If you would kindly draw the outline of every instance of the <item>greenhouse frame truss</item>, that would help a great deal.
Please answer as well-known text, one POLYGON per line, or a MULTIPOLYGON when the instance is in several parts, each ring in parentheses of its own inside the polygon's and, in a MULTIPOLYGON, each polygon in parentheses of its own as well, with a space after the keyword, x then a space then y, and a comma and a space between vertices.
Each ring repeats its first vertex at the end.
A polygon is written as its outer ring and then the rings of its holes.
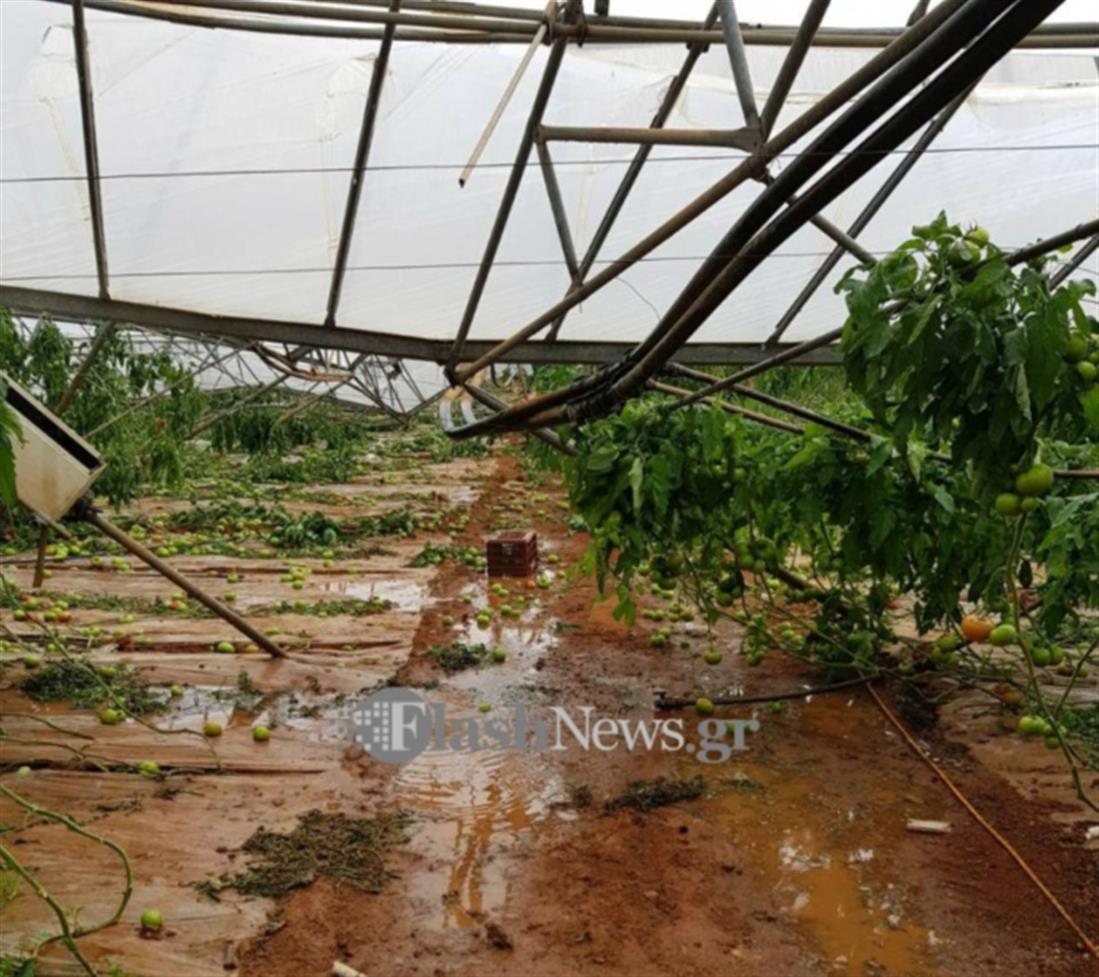
MULTIPOLYGON (((702 23, 611 15, 605 1, 586 11, 581 0, 547 4, 543 11, 436 0, 356 0, 340 3, 305 3, 300 0, 193 0, 185 4, 130 0, 42 0, 70 5, 81 114, 85 175, 98 295, 82 295, 0 283, 0 305, 30 316, 45 313, 63 321, 137 330, 170 345, 217 385, 251 388, 238 407, 276 386, 306 384, 311 397, 348 398, 402 418, 443 396, 424 393, 408 368, 414 360, 440 364, 451 389, 442 399, 444 428, 455 438, 525 429, 568 448, 544 429, 597 418, 645 390, 656 390, 690 404, 726 392, 841 430, 849 427, 745 386, 748 379, 776 366, 837 364, 839 328, 795 344, 783 340, 789 326, 845 256, 867 267, 877 260, 858 237, 939 135, 987 71, 1014 48, 1099 48, 1099 24, 1045 22, 1062 0, 950 0, 917 2, 903 29, 842 29, 822 27, 830 0, 809 0, 800 26, 783 28, 739 23, 733 0, 717 0, 702 23), (112 294, 86 14, 88 9, 213 29, 378 41, 351 171, 323 318, 313 323, 242 317, 118 300, 112 294), (340 304, 392 48, 401 41, 448 44, 516 44, 527 48, 459 179, 463 184, 475 173, 481 153, 539 46, 549 50, 467 299, 451 340, 353 328, 340 320, 340 304), (559 337, 569 313, 738 188, 754 182, 761 188, 754 201, 725 234, 642 343, 559 337), (552 126, 542 121, 570 45, 685 45, 686 53, 647 128, 552 126), (502 340, 471 339, 471 330, 524 176, 537 163, 570 285, 561 299, 502 340), (762 343, 689 341, 701 325, 782 242, 809 223, 835 245, 762 343), (656 146, 720 147, 744 153, 725 176, 612 261, 600 257, 615 224, 656 146), (628 144, 634 153, 586 248, 578 250, 562 198, 551 147, 566 142, 628 144), (744 125, 728 130, 665 127, 701 55, 713 44, 726 51, 744 125), (812 45, 876 49, 865 63, 782 128, 776 122, 812 45), (598 369, 557 390, 508 405, 480 387, 482 371, 505 364, 594 364, 598 369), (896 154, 900 160, 848 227, 840 228, 822 214, 838 195, 896 154), (780 69, 763 105, 757 104, 745 49, 749 44, 786 47, 780 69), (774 159, 817 133, 777 175, 768 168, 774 159), (699 368, 717 364, 741 367, 721 380, 699 368), (693 392, 673 383, 676 378, 703 384, 693 392), (462 424, 454 421, 453 403, 462 403, 462 424)), ((1078 245, 1054 278, 1062 281, 1099 248, 1099 220, 1091 219, 1010 255, 1017 263, 1067 245, 1078 245)), ((84 361, 74 387, 101 346, 92 330, 84 334, 84 361)), ((796 425, 719 401, 727 409, 797 431, 796 425)))

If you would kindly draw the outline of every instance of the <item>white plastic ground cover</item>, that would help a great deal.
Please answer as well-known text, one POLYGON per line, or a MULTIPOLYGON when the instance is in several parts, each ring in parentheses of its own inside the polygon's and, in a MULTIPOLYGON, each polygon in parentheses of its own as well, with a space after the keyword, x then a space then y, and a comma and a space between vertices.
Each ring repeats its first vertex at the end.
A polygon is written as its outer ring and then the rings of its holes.
MULTIPOLYGON (((92 10, 87 11, 112 298, 199 311, 320 324, 324 314, 353 157, 377 43, 202 29, 92 10)), ((538 52, 469 184, 460 189, 457 176, 523 51, 522 45, 396 44, 391 57, 339 312, 339 326, 434 338, 454 336, 547 54, 538 52)), ((889 249, 941 209, 959 222, 984 224, 1004 246, 1018 246, 1094 217, 1099 207, 1099 78, 1095 51, 1015 52, 992 71, 860 238, 873 253, 889 249)), ((0 5, 0 207, 0 283, 89 295, 97 293, 69 7, 35 0, 5 0, 0 5)), ((754 183, 740 189, 570 315, 563 338, 637 341, 650 330, 698 265, 761 188, 754 183)), ((684 54, 683 47, 569 47, 545 116, 548 125, 646 126, 684 54)), ((540 173, 533 155, 470 337, 503 338, 561 297, 569 284, 540 173)), ((833 245, 810 226, 785 243, 695 335, 695 342, 763 340, 833 245)), ((599 257, 609 260, 651 231, 733 166, 742 153, 710 148, 657 147, 599 257)), ((551 146, 573 235, 582 254, 624 172, 633 146, 558 143, 551 146)), ((733 128, 743 123, 725 51, 717 44, 701 59, 668 127, 733 128)), ((778 123, 780 128, 873 54, 866 50, 813 48, 778 123)), ((843 305, 829 286, 851 262, 845 260, 785 334, 796 341, 835 327, 843 305)), ((847 227, 900 157, 892 156, 826 211, 832 222, 847 227)), ((781 47, 751 47, 749 53, 757 100, 762 105, 785 52, 781 47)), ((1099 254, 1082 271, 1099 278, 1099 254)))

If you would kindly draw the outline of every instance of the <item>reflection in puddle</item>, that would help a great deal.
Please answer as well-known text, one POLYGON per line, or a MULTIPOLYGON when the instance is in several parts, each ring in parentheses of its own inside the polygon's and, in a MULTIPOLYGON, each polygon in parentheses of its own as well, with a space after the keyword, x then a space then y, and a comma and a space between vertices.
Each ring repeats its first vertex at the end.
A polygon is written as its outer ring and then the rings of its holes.
POLYGON ((506 860, 509 850, 550 813, 552 802, 562 800, 565 791, 556 777, 548 776, 543 758, 516 753, 484 750, 476 752, 456 751, 426 752, 401 768, 392 786, 399 804, 419 816, 410 847, 423 856, 421 869, 409 879, 411 890, 429 923, 444 929, 472 927, 504 910, 508 893, 506 860))
POLYGON ((326 597, 334 599, 355 599, 368 602, 375 597, 390 601, 396 608, 420 610, 431 606, 434 602, 426 598, 423 585, 417 582, 397 580, 391 577, 383 579, 362 578, 350 579, 340 576, 329 581, 315 575, 310 581, 312 590, 321 592, 326 597))

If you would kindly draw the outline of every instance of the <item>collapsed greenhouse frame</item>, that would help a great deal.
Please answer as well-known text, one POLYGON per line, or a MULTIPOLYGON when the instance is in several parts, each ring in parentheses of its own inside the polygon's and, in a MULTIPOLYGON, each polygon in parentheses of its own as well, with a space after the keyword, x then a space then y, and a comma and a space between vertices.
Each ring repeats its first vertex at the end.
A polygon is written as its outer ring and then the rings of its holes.
MULTIPOLYGON (((792 326, 846 260, 869 274, 884 253, 866 242, 865 230, 912 173, 1001 58, 1017 50, 1099 50, 1099 24, 1042 23, 1059 0, 917 0, 905 28, 845 29, 822 26, 831 0, 807 0, 802 23, 787 28, 739 23, 733 0, 716 0, 700 23, 609 15, 605 1, 586 12, 581 0, 548 3, 543 11, 438 0, 349 0, 308 4, 300 0, 199 0, 184 4, 145 0, 41 0, 71 10, 84 171, 78 185, 87 198, 86 228, 94 261, 95 295, 20 284, 35 275, 0 276, 0 309, 11 310, 24 344, 35 333, 34 316, 51 317, 64 326, 75 366, 63 395, 47 407, 63 416, 111 339, 121 335, 132 348, 164 351, 181 371, 180 386, 195 380, 204 392, 228 393, 229 404, 206 410, 182 440, 208 438, 211 428, 250 406, 270 410, 277 424, 320 405, 337 406, 340 425, 350 410, 371 412, 409 433, 411 416, 434 406, 454 452, 485 447, 457 442, 502 434, 532 436, 569 455, 586 449, 580 426, 615 414, 631 399, 653 393, 661 418, 721 420, 715 413, 675 411, 701 403, 810 442, 818 428, 857 443, 882 447, 882 428, 870 431, 867 414, 832 417, 773 392, 780 388, 748 382, 766 372, 791 365, 841 368, 842 325, 791 341, 792 326), (371 42, 367 84, 349 167, 329 171, 349 178, 341 189, 330 266, 323 269, 325 300, 314 318, 214 311, 198 290, 193 304, 137 300, 112 278, 111 207, 103 192, 107 181, 134 174, 102 172, 96 109, 101 103, 91 76, 89 11, 104 12, 125 22, 159 22, 235 38, 242 33, 371 42), (390 60, 402 43, 465 51, 480 45, 510 45, 520 56, 490 104, 478 104, 488 119, 457 182, 480 182, 481 157, 512 102, 522 106, 524 121, 510 162, 490 164, 506 175, 500 194, 492 194, 493 216, 486 238, 469 237, 470 282, 462 305, 449 304, 454 332, 445 335, 356 327, 370 318, 346 311, 345 286, 356 267, 353 245, 364 235, 376 137, 383 126, 390 60), (546 123, 570 50, 602 45, 615 49, 636 45, 685 48, 682 62, 661 89, 648 126, 546 123), (657 323, 641 337, 563 328, 569 317, 574 328, 586 302, 616 281, 633 288, 622 276, 708 214, 739 189, 759 194, 730 220, 712 250, 690 259, 692 274, 658 310, 642 295, 657 323), (501 244, 533 180, 554 248, 554 265, 568 282, 563 295, 530 315, 516 316, 502 336, 477 330, 485 316, 490 279, 508 265, 501 244), (777 295, 783 307, 759 341, 728 340, 697 332, 751 273, 774 262, 777 248, 793 234, 811 227, 829 239, 807 281, 777 295), (623 249, 614 234, 660 147, 727 151, 728 170, 655 227, 623 249), (628 145, 624 171, 591 227, 576 227, 563 188, 561 153, 571 146, 628 145), (688 128, 672 122, 688 94, 693 72, 711 48, 723 56, 733 88, 719 92, 744 119, 736 128, 688 128), (793 108, 795 85, 814 47, 869 50, 867 60, 832 88, 816 95, 798 116, 780 123, 780 114, 793 108), (781 62, 765 99, 758 97, 747 52, 755 44, 781 50, 781 62), (830 220, 824 213, 842 194, 878 167, 887 174, 852 213, 830 220), (556 389, 528 383, 529 374, 553 365, 590 369, 540 372, 556 389), (422 380, 425 365, 444 378, 437 390, 422 380), (529 106, 516 94, 533 93, 529 106)), ((911 749, 961 801, 970 804, 935 763, 929 747, 890 713, 866 676, 779 693, 743 695, 741 686, 708 699, 676 696, 673 684, 658 689, 656 660, 648 679, 654 711, 712 707, 813 698, 862 685, 901 735, 900 750, 911 749)), ((1099 250, 1099 220, 1082 213, 1070 226, 1042 227, 1043 238, 1027 245, 1019 238, 990 251, 1006 268, 1049 261, 1051 292, 1089 265, 1099 250)), ((72 510, 230 624, 241 621, 252 652, 267 650, 277 661, 245 660, 240 670, 278 664, 288 688, 296 678, 294 660, 268 630, 257 631, 229 606, 207 596, 164 560, 106 522, 89 498, 72 510)), ((1073 948, 1098 955, 1094 940, 1030 869, 1029 862, 970 805, 970 812, 1037 885, 1080 942, 1073 948)), ((485 484, 484 496, 513 491, 491 481, 503 471, 494 466, 456 465, 447 477, 468 480, 453 496, 472 511, 475 485, 485 484)), ((42 588, 49 528, 67 538, 65 527, 41 521, 34 577, 25 553, 16 579, 32 594, 42 588)), ((1082 467, 1083 452, 1050 463, 1049 479, 1099 480, 1099 469, 1082 467)), ((83 436, 90 438, 174 392, 169 383, 130 404, 83 436)), ((782 566, 767 568, 782 584, 806 588, 805 581, 782 566)), ((397 576, 420 562, 384 563, 396 555, 382 551, 381 571, 397 576)), ((344 693, 359 681, 353 659, 340 663, 344 693)), ((401 628, 437 625, 421 604, 401 628)), ((942 439, 920 456, 950 464, 942 439)), ((582 509, 574 498, 556 503, 583 523, 582 509)), ((521 518, 544 518, 547 494, 521 518)), ((257 498, 266 488, 256 475, 248 488, 257 498)), ((420 457, 425 472, 431 471, 436 458, 425 451, 420 457)), ((224 465, 227 450, 214 438, 214 452, 224 465)), ((1073 671, 1070 691, 1094 646, 1073 671)), ((384 679, 391 685, 408 674, 390 672, 384 679)), ((397 487, 408 499, 413 478, 397 487)), ((386 466, 378 463, 378 483, 386 482, 386 466)), ((472 590, 460 595, 465 605, 474 603, 472 590)), ((561 517, 570 537, 575 533, 571 520, 561 517)), ((282 578, 297 592, 302 580, 282 578)), ((363 646, 379 639, 367 632, 363 646)), ((735 562, 743 556, 729 544, 735 562)), ((431 542, 414 559, 430 553, 431 542)))
MULTIPOLYGON (((797 29, 741 25, 731 2, 716 2, 702 24, 585 13, 580 3, 548 4, 544 12, 463 4, 376 2, 339 5, 210 0, 180 10, 167 3, 130 4, 124 0, 75 0, 72 5, 87 190, 99 297, 0 284, 0 304, 25 314, 46 312, 63 320, 125 324, 252 352, 281 375, 354 390, 376 407, 403 415, 428 401, 414 384, 411 407, 392 388, 392 376, 409 359, 444 364, 448 379, 469 393, 478 371, 497 363, 587 363, 603 367, 570 393, 559 392, 538 402, 549 411, 541 417, 530 403, 515 411, 497 403, 493 416, 450 430, 454 437, 594 416, 631 394, 658 383, 658 373, 718 363, 746 367, 720 383, 689 395, 687 402, 728 389, 744 394, 741 382, 776 365, 837 363, 838 328, 801 343, 783 343, 786 329, 845 254, 871 265, 875 259, 856 239, 934 141, 988 67, 1013 47, 1090 48, 1099 45, 1095 24, 1041 24, 1056 4, 1030 5, 1014 26, 996 11, 959 2, 916 5, 904 30, 822 28, 828 0, 813 0, 797 29), (111 294, 93 88, 88 59, 87 8, 202 27, 306 36, 367 38, 381 41, 371 73, 322 322, 314 324, 228 316, 115 300, 111 294), (448 341, 361 330, 337 321, 341 295, 391 49, 398 41, 524 44, 527 50, 460 179, 463 185, 537 47, 550 51, 455 337, 448 341), (753 180, 764 188, 760 198, 786 207, 787 224, 811 222, 836 245, 783 314, 765 343, 685 342, 686 332, 657 342, 658 330, 644 344, 563 339, 557 336, 569 311, 609 283, 740 185, 753 180), (977 38, 993 14, 1000 18, 1000 37, 954 63, 955 78, 942 79, 933 97, 923 92, 923 117, 901 120, 906 132, 923 132, 846 231, 821 214, 827 201, 802 201, 767 169, 767 163, 872 86, 890 101, 977 38), (646 129, 547 126, 541 122, 569 44, 686 44, 687 53, 646 129), (536 156, 570 285, 563 299, 502 341, 469 339, 469 333, 532 154, 536 156), (592 268, 655 145, 736 147, 747 154, 725 177, 596 274, 592 268), (549 146, 561 141, 636 143, 635 153, 583 255, 577 254, 549 146), (701 54, 712 44, 724 45, 746 125, 734 131, 664 128, 701 54), (882 47, 866 64, 775 134, 772 129, 808 52, 812 45, 882 47), (745 51, 745 44, 789 45, 767 103, 757 107, 745 51), (627 365, 656 344, 662 349, 640 373, 627 365), (319 351, 315 366, 297 366, 319 351)), ((679 312, 740 253, 741 261, 757 261, 756 247, 730 233, 691 282, 672 312, 679 312)), ((1099 220, 1091 220, 1017 253, 1018 260, 1083 240, 1060 274, 1061 280, 1099 247, 1099 220)), ((899 146, 898 136, 889 145, 843 151, 842 164, 864 172, 899 146)), ((813 172, 866 126, 856 118, 835 148, 811 149, 797 160, 813 172)), ((831 176, 835 194, 859 177, 831 176)), ((667 313, 658 329, 674 325, 674 314, 667 313)), ((863 97, 842 118, 870 100, 863 97)))

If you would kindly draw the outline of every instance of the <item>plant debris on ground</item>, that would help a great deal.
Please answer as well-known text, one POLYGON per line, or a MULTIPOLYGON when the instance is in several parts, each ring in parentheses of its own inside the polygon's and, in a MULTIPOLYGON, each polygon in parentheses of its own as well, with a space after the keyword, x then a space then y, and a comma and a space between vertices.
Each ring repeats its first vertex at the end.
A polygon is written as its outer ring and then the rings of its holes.
POLYGON ((109 703, 121 707, 129 714, 139 716, 158 711, 164 707, 164 700, 160 694, 128 667, 116 667, 108 678, 90 662, 67 659, 51 662, 29 674, 20 682, 20 688, 31 698, 41 702, 68 701, 74 708, 95 708, 109 703))
POLYGON ((647 813, 659 807, 701 797, 706 784, 700 774, 686 779, 672 779, 661 777, 654 780, 640 780, 630 782, 623 794, 605 803, 604 809, 607 813, 622 809, 633 809, 647 813))
POLYGON ((313 809, 300 818, 297 826, 287 834, 279 833, 260 827, 244 844, 240 850, 254 857, 245 872, 222 878, 220 883, 199 883, 197 888, 214 898, 220 889, 231 887, 244 894, 275 897, 311 883, 322 876, 363 891, 379 892, 392 874, 385 867, 384 856, 392 846, 408 841, 404 831, 412 818, 405 812, 388 812, 373 818, 350 818, 342 814, 326 814, 313 809))
POLYGON ((427 651, 448 674, 480 666, 485 663, 490 654, 490 649, 484 643, 472 644, 461 642, 453 642, 449 647, 439 646, 433 646, 427 651))

